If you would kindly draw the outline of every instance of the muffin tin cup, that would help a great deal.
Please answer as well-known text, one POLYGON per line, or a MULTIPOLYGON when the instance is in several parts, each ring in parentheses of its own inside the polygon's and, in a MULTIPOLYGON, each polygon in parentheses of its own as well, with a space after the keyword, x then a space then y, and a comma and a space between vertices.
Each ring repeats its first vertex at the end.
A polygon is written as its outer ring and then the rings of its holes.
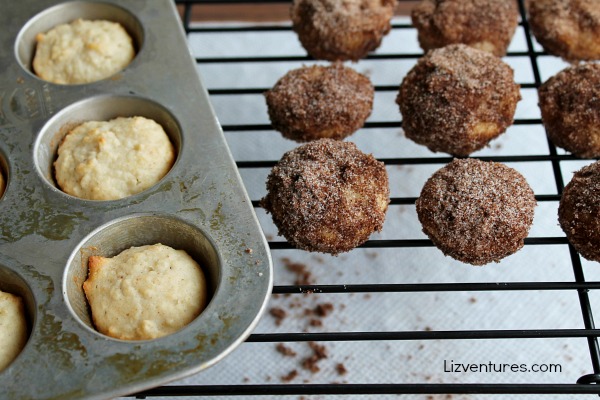
POLYGON ((269 250, 238 172, 187 47, 175 7, 171 1, 59 2, 47 0, 26 0, 7 3, 0 18, 4 28, 0 35, 3 45, 0 49, 0 165, 9 184, 0 202, 0 289, 22 296, 25 302, 31 330, 25 349, 0 375, 3 399, 110 398, 146 389, 201 371, 223 358, 248 336, 263 313, 272 288, 272 265, 269 250), (81 286, 87 274, 87 262, 90 255, 114 256, 128 247, 159 243, 187 251, 202 267, 208 279, 209 303, 200 316, 176 333, 152 340, 126 341, 108 337, 95 331, 81 286), (138 115, 153 119, 163 126, 177 151, 176 162, 164 178, 145 191, 123 199, 107 201, 91 201, 67 195, 55 184, 53 166, 58 145, 70 127, 87 120, 101 120, 138 115), (102 18, 122 22, 136 42, 138 53, 130 65, 112 78, 84 85, 58 85, 42 81, 31 72, 32 41, 37 31, 80 17, 91 19, 102 18), (164 79, 171 70, 177 70, 177 79, 164 79))
MULTIPOLYGON (((134 214, 110 222, 94 231, 79 244, 68 260, 63 282, 63 288, 68 306, 79 321, 93 332, 97 333, 91 320, 91 313, 82 288, 83 283, 87 277, 88 269, 87 261, 90 256, 112 257, 129 248, 160 243, 176 249, 186 251, 195 261, 199 263, 206 277, 208 293, 207 299, 209 304, 214 297, 216 303, 223 303, 223 299, 216 295, 222 280, 222 262, 218 250, 212 241, 200 227, 189 224, 185 221, 168 214, 134 214)), ((204 316, 200 316, 198 320, 203 320, 204 316)), ((200 321, 200 326, 206 323, 200 321)))
POLYGON ((132 39, 136 53, 140 52, 144 38, 144 29, 138 18, 131 12, 117 4, 88 1, 73 1, 61 3, 47 8, 30 19, 21 29, 17 37, 15 47, 15 57, 21 67, 35 76, 32 66, 35 50, 37 34, 45 32, 60 24, 69 23, 76 19, 97 20, 107 20, 119 23, 127 32, 132 39))

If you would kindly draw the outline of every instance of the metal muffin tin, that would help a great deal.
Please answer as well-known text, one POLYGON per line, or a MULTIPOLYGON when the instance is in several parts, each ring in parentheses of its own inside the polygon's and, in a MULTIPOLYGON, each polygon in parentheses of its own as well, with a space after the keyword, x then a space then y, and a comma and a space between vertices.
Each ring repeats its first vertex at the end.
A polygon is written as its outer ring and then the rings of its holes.
POLYGON ((23 351, 0 375, 0 399, 27 399, 109 398, 142 390, 203 370, 223 358, 249 335, 265 308, 272 286, 272 266, 269 250, 189 51, 175 6, 170 0, 101 2, 84 1, 60 3, 47 0, 23 0, 4 3, 0 20, 0 165, 8 183, 0 204, 0 290, 18 294, 25 300, 31 334, 23 351), (112 256, 129 247, 159 242, 188 252, 203 266, 211 290, 209 304, 197 319, 178 332, 162 338, 145 341, 122 341, 105 336, 94 330, 82 287, 87 274, 87 260, 90 255, 112 256), (154 119, 165 128, 178 152, 173 169, 157 184, 140 194, 116 201, 92 201, 79 199, 63 193, 54 183, 52 167, 57 147, 69 127, 87 120, 103 120, 136 114, 154 119), (137 55, 127 68, 109 79, 85 85, 56 85, 37 78, 31 70, 36 34, 77 18, 119 21, 136 41, 137 55))

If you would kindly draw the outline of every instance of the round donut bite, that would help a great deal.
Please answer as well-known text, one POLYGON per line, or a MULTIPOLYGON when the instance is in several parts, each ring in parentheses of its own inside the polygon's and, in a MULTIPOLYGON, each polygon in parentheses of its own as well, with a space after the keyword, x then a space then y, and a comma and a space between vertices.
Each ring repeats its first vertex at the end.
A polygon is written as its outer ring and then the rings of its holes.
POLYGON ((391 30, 391 19, 394 12, 395 0, 294 0, 290 10, 293 30, 297 33, 298 38, 308 54, 314 58, 332 61, 356 61, 363 58, 370 52, 378 48, 383 38, 391 30))
POLYGON ((389 189, 387 172, 383 163, 359 150, 354 143, 325 139, 320 139, 303 145, 285 153, 279 162, 272 169, 267 179, 267 193, 260 204, 271 215, 280 235, 284 236, 294 247, 310 251, 336 254, 349 251, 365 242, 372 233, 382 229, 389 201, 389 189))
POLYGON ((338 63, 328 66, 306 66, 287 72, 265 95, 268 111, 272 126, 286 138, 300 142, 304 142, 321 138, 344 139, 362 127, 373 109, 374 89, 368 77, 338 63))
POLYGON ((423 231, 444 254, 462 262, 474 265, 481 265, 496 262, 516 252, 523 246, 533 220, 536 201, 532 190, 522 175, 515 170, 503 164, 494 162, 485 162, 475 159, 456 159, 436 172, 427 180, 416 202, 416 209, 423 231))
POLYGON ((412 24, 417 28, 419 45, 426 51, 452 44, 462 43, 491 53, 499 57, 505 55, 517 27, 519 14, 518 6, 516 1, 482 0, 423 0, 411 10, 412 24))
POLYGON ((528 5, 529 23, 533 34, 537 40, 549 54, 560 57, 569 62, 574 62, 586 60, 600 60, 600 5, 597 0, 530 0, 528 5))
POLYGON ((517 104, 521 97, 519 85, 514 82, 513 69, 499 58, 489 53, 461 44, 454 44, 441 48, 432 50, 418 60, 416 64, 407 74, 401 83, 396 101, 403 117, 402 126, 407 137, 417 143, 424 145, 432 151, 448 153, 455 156, 466 156, 486 146, 490 141, 503 133, 512 124, 517 104))
POLYGON ((539 88, 539 105, 541 110, 542 120, 548 136, 555 145, 568 151, 581 158, 594 158, 600 156, 600 64, 589 63, 572 66, 565 69, 549 79, 539 88))
POLYGON ((585 258, 591 261, 600 261, 600 161, 596 161, 576 172, 564 190, 559 204, 558 215, 559 224, 574 248, 585 258))

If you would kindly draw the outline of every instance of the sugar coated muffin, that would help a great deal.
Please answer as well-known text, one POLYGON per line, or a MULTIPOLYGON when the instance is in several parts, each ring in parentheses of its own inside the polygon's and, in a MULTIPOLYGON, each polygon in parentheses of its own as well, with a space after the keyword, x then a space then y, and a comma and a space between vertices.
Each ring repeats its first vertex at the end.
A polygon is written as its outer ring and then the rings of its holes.
POLYGON ((378 48, 383 38, 391 29, 391 19, 394 12, 395 0, 294 0, 290 11, 293 29, 297 34, 302 45, 312 58, 334 61, 357 60, 365 57, 368 53, 378 48))
POLYGON ((24 347, 28 338, 28 329, 24 305, 22 299, 18 296, 8 293, 0 291, 0 371, 4 370, 17 357, 24 347))
POLYGON ((300 142, 304 142, 321 138, 344 139, 363 126, 372 109, 374 94, 374 89, 370 81, 367 77, 339 63, 328 66, 306 66, 287 72, 265 95, 269 115, 273 128, 281 132, 284 137, 300 142))
POLYGON ((583 158, 594 158, 600 156, 600 64, 588 63, 573 66, 565 69, 549 79, 539 88, 539 104, 541 111, 543 123, 549 138, 555 145, 583 158))
POLYGON ((383 163, 376 160, 372 155, 361 152, 353 143, 326 139, 320 139, 305 144, 286 153, 271 171, 267 180, 267 194, 261 201, 261 206, 272 215, 273 221, 280 233, 295 247, 306 250, 334 254, 349 251, 366 241, 371 234, 382 229, 389 201, 389 188, 387 172, 383 163))
POLYGON ((93 82, 107 78, 122 70, 133 60, 135 53, 132 39, 123 27, 118 23, 102 20, 91 20, 78 19, 70 23, 58 25, 45 33, 41 33, 36 36, 36 49, 33 61, 33 69, 36 75, 42 79, 56 84, 80 84, 93 82))
POLYGON ((522 175, 513 169, 503 164, 494 162, 485 162, 475 159, 456 159, 436 172, 427 180, 416 202, 416 207, 418 218, 422 225, 423 231, 444 254, 465 263, 480 265, 498 261, 516 252, 523 246, 533 220, 536 201, 532 190, 522 175))
POLYGON ((497 56, 505 55, 517 27, 519 16, 517 1, 509 0, 422 0, 411 12, 412 21, 418 32, 418 40, 422 49, 426 51, 452 44, 462 43, 491 53, 497 56))
POLYGON ((558 215, 559 224, 574 248, 585 258, 591 261, 600 261, 600 162, 596 161, 576 172, 564 190, 559 204, 558 215))
POLYGON ((124 340, 146 340, 162 337, 173 333, 183 328, 198 316, 205 307, 207 300, 207 287, 204 274, 200 266, 187 252, 158 244, 130 248, 111 258, 92 256, 88 260, 89 273, 83 288, 91 310, 92 319, 97 330, 105 335, 124 340))
POLYGON ((529 0, 529 21, 533 35, 548 53, 562 58, 570 62, 586 60, 600 60, 600 5, 597 0, 529 0))
POLYGON ((90 121, 77 126, 66 135, 58 147, 58 157, 54 164, 56 182, 64 192, 80 198, 92 200, 113 200, 123 198, 144 191, 156 183, 167 174, 174 162, 175 150, 163 128, 153 120, 138 116, 127 118, 121 117, 108 121, 90 121))
POLYGON ((402 81, 396 101, 403 117, 402 126, 407 137, 417 143, 427 146, 431 151, 448 153, 457 156, 466 156, 486 146, 490 141, 503 133, 512 124, 517 104, 521 97, 519 85, 514 82, 513 70, 499 58, 487 52, 461 44, 456 44, 432 50, 418 60, 402 81))

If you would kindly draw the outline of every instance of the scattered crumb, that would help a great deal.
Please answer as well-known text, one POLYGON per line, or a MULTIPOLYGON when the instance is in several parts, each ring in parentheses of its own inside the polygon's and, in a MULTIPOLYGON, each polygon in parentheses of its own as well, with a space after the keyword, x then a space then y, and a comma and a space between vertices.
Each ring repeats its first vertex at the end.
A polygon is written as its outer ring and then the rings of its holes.
POLYGON ((323 264, 325 261, 323 257, 319 256, 312 256, 313 259, 320 264, 323 264))
POLYGON ((296 275, 295 285, 309 285, 314 284, 314 280, 312 274, 305 264, 294 262, 287 258, 283 258, 282 261, 287 269, 291 272, 296 275))
POLYGON ((317 363, 322 359, 327 358, 327 351, 325 347, 314 342, 308 342, 309 345, 313 351, 313 354, 309 357, 303 360, 302 364, 303 368, 307 369, 313 373, 319 372, 320 368, 317 363))
POLYGON ((269 312, 271 316, 275 317, 275 322, 277 326, 281 325, 282 321, 286 318, 287 314, 286 311, 281 308, 277 307, 272 307, 269 312))
POLYGON ((252 254, 253 252, 254 251, 250 248, 246 248, 245 251, 247 254, 252 254))
POLYGON ((281 379, 284 382, 288 382, 294 379, 298 376, 298 371, 295 369, 291 371, 286 375, 282 376, 281 379))
POLYGON ((297 355, 297 353, 292 349, 286 346, 282 343, 280 343, 276 346, 276 350, 280 353, 285 356, 293 357, 297 355))
POLYGON ((319 319, 313 318, 309 320, 309 325, 313 327, 321 327, 323 326, 323 322, 319 319))
POLYGON ((336 370, 339 375, 344 375, 348 372, 344 364, 343 363, 340 363, 336 364, 336 370))
POLYGON ((477 302, 477 299, 475 297, 471 297, 469 300, 469 302, 473 304, 477 302))
POLYGON ((314 310, 315 314, 319 316, 320 317, 325 317, 331 313, 333 311, 334 307, 332 303, 323 303, 317 305, 314 310))

